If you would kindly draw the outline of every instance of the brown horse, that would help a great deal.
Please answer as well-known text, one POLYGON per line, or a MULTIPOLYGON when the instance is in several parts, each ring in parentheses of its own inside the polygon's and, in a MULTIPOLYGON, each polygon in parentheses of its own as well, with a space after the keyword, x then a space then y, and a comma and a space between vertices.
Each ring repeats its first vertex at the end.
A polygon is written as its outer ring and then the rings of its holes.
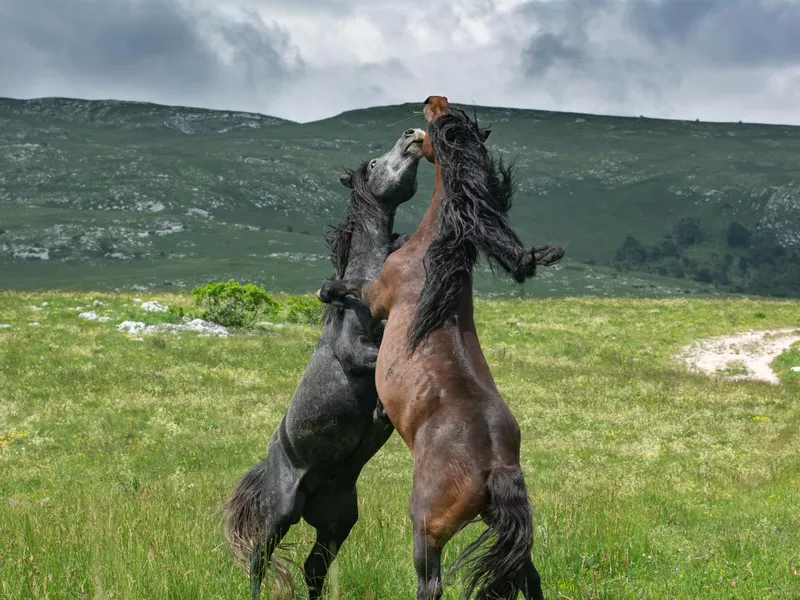
POLYGON ((377 280, 346 279, 329 282, 317 294, 324 303, 351 297, 362 301, 376 318, 388 319, 377 362, 376 386, 387 414, 414 456, 414 477, 410 509, 414 532, 414 564, 418 576, 417 599, 439 599, 442 593, 440 560, 443 547, 460 529, 480 515, 487 526, 486 531, 462 553, 454 566, 466 563, 471 567, 466 596, 471 597, 477 588, 477 598, 515 598, 520 590, 526 599, 542 598, 540 577, 531 560, 533 529, 531 507, 520 466, 520 432, 517 422, 498 391, 480 347, 473 317, 472 271, 480 250, 519 281, 535 274, 536 264, 550 265, 563 257, 563 249, 554 247, 526 250, 506 221, 514 186, 510 170, 492 159, 483 144, 488 135, 444 97, 428 97, 423 110, 429 126, 422 154, 436 166, 433 199, 418 229, 403 246, 386 260, 377 280), (490 537, 493 541, 486 551, 476 552, 490 537))

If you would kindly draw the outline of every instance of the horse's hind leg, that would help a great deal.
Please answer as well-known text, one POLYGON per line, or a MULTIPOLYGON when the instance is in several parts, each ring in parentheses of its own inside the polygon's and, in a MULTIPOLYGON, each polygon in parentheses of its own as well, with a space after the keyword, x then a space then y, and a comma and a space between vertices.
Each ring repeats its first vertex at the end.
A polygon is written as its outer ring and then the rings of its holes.
POLYGON ((277 527, 266 533, 264 538, 255 543, 251 556, 250 569, 251 600, 259 600, 263 580, 266 574, 267 567, 274 552, 289 529, 290 525, 286 525, 277 527))
POLYGON ((303 515, 306 521, 316 529, 317 533, 316 541, 304 565, 305 576, 310 600, 316 600, 321 597, 324 583, 330 565, 358 519, 357 497, 355 483, 341 486, 315 499, 307 508, 303 515))
POLYGON ((434 546, 430 541, 423 526, 414 525, 414 565, 417 576, 417 600, 439 600, 443 592, 441 580, 441 549, 434 546))
MULTIPOLYGON (((265 503, 261 508, 261 515, 265 522, 263 534, 255 543, 251 554, 250 567, 251 599, 255 600, 259 598, 263 581, 274 552, 292 525, 298 523, 305 505, 305 494, 300 487, 303 472, 292 467, 282 448, 275 445, 267 457, 269 477, 263 480, 264 485, 270 484, 269 492, 264 498, 265 503)), ((278 571, 278 579, 285 583, 292 584, 289 573, 278 571)))

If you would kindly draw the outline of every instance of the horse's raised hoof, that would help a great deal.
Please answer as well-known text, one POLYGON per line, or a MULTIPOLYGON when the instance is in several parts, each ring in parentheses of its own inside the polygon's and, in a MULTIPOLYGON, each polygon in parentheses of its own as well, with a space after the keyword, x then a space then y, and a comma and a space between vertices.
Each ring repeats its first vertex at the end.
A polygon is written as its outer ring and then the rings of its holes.
POLYGON ((546 245, 546 246, 539 248, 534 248, 533 253, 535 257, 535 261, 537 265, 546 266, 551 266, 563 258, 565 252, 562 247, 546 245))
POLYGON ((330 296, 329 292, 328 285, 326 284, 316 292, 316 295, 319 300, 324 303, 330 303, 330 296))

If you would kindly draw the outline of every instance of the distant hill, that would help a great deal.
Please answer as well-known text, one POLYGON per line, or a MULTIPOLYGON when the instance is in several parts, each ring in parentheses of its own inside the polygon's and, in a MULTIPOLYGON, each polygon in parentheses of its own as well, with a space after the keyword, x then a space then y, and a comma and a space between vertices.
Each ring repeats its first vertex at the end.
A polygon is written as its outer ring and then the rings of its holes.
MULTIPOLYGON (((324 226, 335 224, 343 214, 348 192, 337 181, 342 170, 387 149, 405 128, 424 125, 416 104, 351 111, 323 121, 301 124, 259 114, 121 102, 51 98, 32 100, 0 99, 0 288, 112 288, 188 286, 223 277, 262 282, 274 290, 312 291, 331 273, 323 241, 324 226)), ((516 161, 519 185, 511 219, 523 239, 531 243, 558 242, 566 245, 569 259, 563 268, 526 285, 527 293, 561 295, 636 293, 737 292, 800 296, 800 127, 710 123, 610 117, 486 107, 467 107, 494 130, 488 144, 493 151, 516 161)), ((430 198, 432 168, 422 164, 418 195, 398 214, 397 230, 413 231, 430 198)), ((508 290, 507 286, 480 279, 479 290, 508 290)))

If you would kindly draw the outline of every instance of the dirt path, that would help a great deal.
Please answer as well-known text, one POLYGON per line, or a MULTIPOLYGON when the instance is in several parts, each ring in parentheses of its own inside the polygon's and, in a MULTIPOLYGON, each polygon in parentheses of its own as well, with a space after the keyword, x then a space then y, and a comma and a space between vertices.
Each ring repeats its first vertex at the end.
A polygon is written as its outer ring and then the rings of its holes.
POLYGON ((729 379, 744 379, 761 380, 777 384, 779 380, 769 365, 779 355, 800 339, 800 328, 784 328, 779 329, 745 332, 727 336, 698 340, 684 348, 677 358, 685 363, 690 370, 697 371, 711 375, 720 374, 729 379))

